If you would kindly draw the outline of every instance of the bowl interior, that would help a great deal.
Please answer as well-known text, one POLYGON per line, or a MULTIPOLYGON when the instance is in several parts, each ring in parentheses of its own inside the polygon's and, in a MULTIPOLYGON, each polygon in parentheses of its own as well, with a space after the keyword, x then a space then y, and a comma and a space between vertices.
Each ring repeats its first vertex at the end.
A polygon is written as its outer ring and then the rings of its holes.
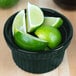
MULTIPOLYGON (((73 34, 73 30, 71 24, 67 18, 61 14, 53 10, 49 9, 42 8, 42 10, 44 14, 44 16, 57 17, 61 17, 63 20, 63 25, 58 29, 61 31, 62 37, 62 42, 56 49, 60 48, 61 47, 66 45, 71 39, 73 34)), ((4 35, 6 40, 8 44, 9 45, 17 49, 21 49, 14 43, 14 40, 12 34, 12 24, 15 17, 18 12, 16 13, 9 18, 5 24, 4 31, 4 35)), ((26 13, 26 10, 25 11, 26 13)), ((54 48, 54 50, 55 50, 55 49, 54 48)))

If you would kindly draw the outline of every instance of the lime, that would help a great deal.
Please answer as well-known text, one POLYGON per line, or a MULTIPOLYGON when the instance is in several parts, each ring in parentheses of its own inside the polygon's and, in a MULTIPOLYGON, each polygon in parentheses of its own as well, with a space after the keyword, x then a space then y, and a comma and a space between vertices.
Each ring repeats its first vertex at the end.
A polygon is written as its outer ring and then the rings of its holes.
POLYGON ((13 6, 20 0, 0 0, 0 7, 4 8, 8 8, 13 6))
POLYGON ((46 49, 47 43, 47 42, 38 38, 35 37, 31 35, 26 33, 25 35, 25 33, 17 32, 14 36, 15 41, 18 46, 26 50, 31 51, 44 51, 45 47, 46 49))
POLYGON ((61 43, 62 37, 60 31, 56 28, 48 26, 42 26, 38 28, 35 32, 35 33, 39 38, 44 40, 48 42, 48 46, 53 49, 54 48, 55 48, 61 43))
POLYGON ((59 17, 46 17, 45 16, 44 21, 42 25, 46 25, 51 26, 58 28, 63 24, 63 20, 59 17))
POLYGON ((15 17, 14 22, 13 20, 12 30, 13 36, 14 34, 15 33, 18 31, 25 33, 26 33, 26 25, 25 16, 25 12, 26 11, 22 10, 20 11, 19 11, 15 17))
POLYGON ((27 30, 28 32, 32 32, 34 30, 42 24, 44 20, 44 16, 42 11, 38 6, 28 3, 27 12, 27 30))

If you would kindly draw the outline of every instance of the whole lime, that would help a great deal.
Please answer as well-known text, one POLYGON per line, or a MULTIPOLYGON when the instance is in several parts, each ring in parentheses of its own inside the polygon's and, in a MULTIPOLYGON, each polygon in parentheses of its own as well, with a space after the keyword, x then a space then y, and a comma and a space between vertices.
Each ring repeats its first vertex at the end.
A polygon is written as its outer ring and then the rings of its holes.
POLYGON ((3 8, 9 8, 15 5, 19 0, 0 0, 0 7, 3 8))

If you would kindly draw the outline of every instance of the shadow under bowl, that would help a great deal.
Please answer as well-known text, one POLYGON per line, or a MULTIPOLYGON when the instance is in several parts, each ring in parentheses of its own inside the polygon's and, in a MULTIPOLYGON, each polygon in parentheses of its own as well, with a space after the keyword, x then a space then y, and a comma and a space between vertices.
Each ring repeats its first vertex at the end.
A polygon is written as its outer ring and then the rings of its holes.
MULTIPOLYGON (((4 36, 7 43, 11 50, 13 59, 15 61, 16 65, 20 67, 22 69, 28 72, 35 73, 43 73, 48 72, 58 67, 61 62, 62 62, 65 52, 65 50, 68 46, 69 45, 73 35, 73 31, 71 23, 69 21, 65 16, 54 10, 45 8, 41 8, 44 14, 44 16, 55 17, 61 17, 63 20, 63 24, 60 28, 59 30, 61 31, 62 36, 63 40, 62 38, 62 43, 57 47, 55 49, 51 49, 48 51, 36 52, 32 52, 25 50, 22 49, 15 44, 14 41, 12 34, 12 24, 15 17, 18 12, 11 16, 6 22, 4 28, 4 36)), ((25 11, 26 13, 26 10, 25 11)))

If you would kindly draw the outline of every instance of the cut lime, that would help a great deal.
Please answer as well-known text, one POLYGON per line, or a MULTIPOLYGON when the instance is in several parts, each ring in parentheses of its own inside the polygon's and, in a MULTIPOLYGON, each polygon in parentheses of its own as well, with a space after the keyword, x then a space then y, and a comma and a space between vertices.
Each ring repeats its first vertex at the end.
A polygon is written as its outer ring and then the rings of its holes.
POLYGON ((38 6, 28 3, 27 12, 27 31, 30 32, 31 32, 42 24, 44 20, 44 16, 42 11, 38 6))
POLYGON ((47 42, 38 38, 35 37, 31 35, 26 33, 26 34, 19 32, 17 32, 14 36, 15 41, 18 46, 26 50, 31 51, 44 51, 45 47, 46 49, 47 43, 47 42))
POLYGON ((35 33, 39 38, 44 40, 48 42, 48 46, 51 48, 55 48, 61 43, 62 37, 60 31, 56 28, 48 26, 42 26, 38 28, 35 32, 35 33))
POLYGON ((16 3, 20 0, 0 0, 0 7, 3 8, 9 8, 15 5, 16 5, 16 3))
POLYGON ((51 26, 58 28, 63 24, 63 20, 59 17, 46 17, 45 16, 44 21, 42 25, 45 25, 48 26, 46 25, 51 26))
POLYGON ((17 14, 15 17, 14 22, 13 20, 12 31, 13 35, 18 31, 25 33, 26 33, 26 27, 25 16, 25 12, 26 11, 22 10, 18 13, 17 14))

